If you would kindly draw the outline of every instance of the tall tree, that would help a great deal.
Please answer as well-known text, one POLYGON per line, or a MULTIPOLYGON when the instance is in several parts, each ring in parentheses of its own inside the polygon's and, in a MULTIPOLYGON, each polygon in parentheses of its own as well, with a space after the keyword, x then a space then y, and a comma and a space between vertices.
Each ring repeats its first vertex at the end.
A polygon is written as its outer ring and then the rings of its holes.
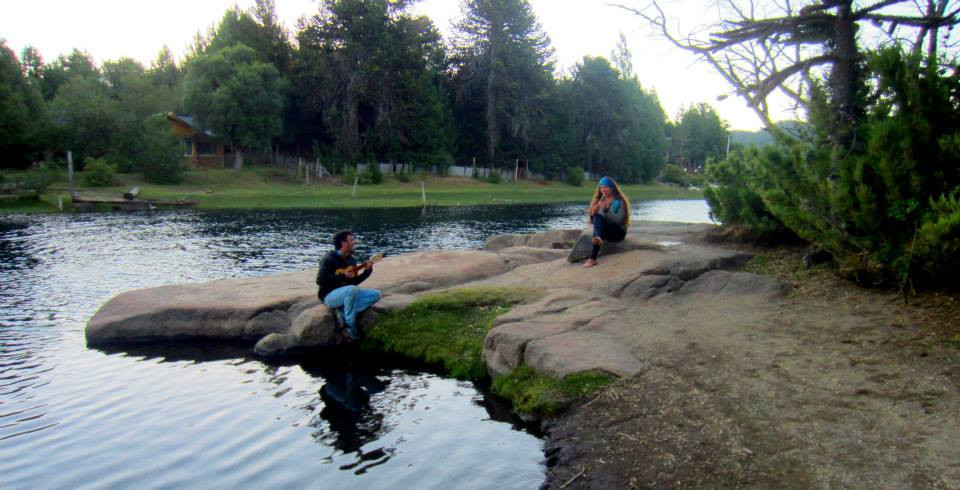
POLYGON ((643 91, 636 79, 623 79, 604 57, 586 57, 574 67, 571 104, 575 109, 583 161, 589 170, 595 173, 611 174, 621 180, 630 181, 648 180, 656 175, 663 163, 666 148, 665 117, 662 109, 654 96, 643 91))
POLYGON ((55 61, 43 66, 41 91, 45 100, 51 100, 56 96, 61 86, 71 80, 79 78, 98 78, 100 74, 92 57, 84 51, 74 49, 69 56, 60 55, 55 61))
POLYGON ((220 50, 211 50, 189 61, 185 69, 184 90, 184 108, 199 119, 200 123, 222 137, 226 138, 233 148, 236 168, 243 168, 242 150, 269 146, 272 138, 281 133, 284 95, 287 84, 273 65, 259 61, 254 50, 240 43, 220 50))
POLYGON ((718 159, 723 158, 725 154, 728 134, 727 123, 721 119, 715 110, 707 104, 701 103, 683 110, 674 132, 675 152, 680 164, 688 170, 702 170, 708 158, 718 159))
POLYGON ((463 18, 456 24, 455 51, 455 83, 458 103, 458 123, 462 129, 462 150, 480 152, 495 166, 502 155, 528 157, 532 132, 543 114, 543 101, 552 85, 553 53, 548 36, 544 33, 527 0, 464 0, 462 4, 463 18), (472 134, 464 131, 470 128, 475 120, 484 121, 482 143, 472 134))
POLYGON ((50 116, 54 126, 54 149, 62 151, 72 151, 75 161, 82 162, 87 157, 99 158, 105 156, 110 149, 112 137, 117 132, 116 110, 114 102, 108 97, 106 87, 98 78, 87 76, 78 76, 70 79, 62 85, 49 106, 50 116))
POLYGON ((238 6, 228 9, 215 27, 210 28, 206 35, 197 34, 192 47, 186 58, 189 60, 204 53, 242 44, 254 50, 259 61, 273 65, 284 77, 288 77, 293 51, 289 34, 278 20, 274 0, 256 0, 254 7, 248 10, 241 10, 238 6))
POLYGON ((38 133, 42 116, 42 100, 37 89, 30 84, 24 74, 24 70, 13 51, 7 47, 6 42, 0 38, 0 167, 23 167, 35 157, 39 146, 38 133))
POLYGON ((147 75, 153 84, 159 86, 164 86, 172 88, 178 85, 182 77, 182 73, 175 60, 168 46, 164 45, 147 71, 147 75))
POLYGON ((322 121, 325 131, 333 141, 336 155, 352 163, 362 158, 422 158, 428 154, 441 158, 449 149, 445 118, 446 102, 441 90, 440 76, 445 58, 439 34, 428 17, 410 17, 405 11, 410 2, 387 0, 325 0, 320 12, 306 23, 298 34, 299 48, 295 80, 308 109, 322 121))

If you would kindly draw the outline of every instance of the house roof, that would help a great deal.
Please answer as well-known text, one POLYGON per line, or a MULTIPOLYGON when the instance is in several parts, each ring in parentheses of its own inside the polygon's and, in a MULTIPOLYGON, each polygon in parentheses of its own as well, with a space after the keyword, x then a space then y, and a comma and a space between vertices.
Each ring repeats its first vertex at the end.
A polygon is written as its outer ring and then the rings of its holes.
POLYGON ((199 122, 194 117, 186 115, 179 115, 172 113, 167 113, 168 119, 175 121, 187 126, 197 132, 213 138, 217 136, 209 130, 200 127, 199 122))

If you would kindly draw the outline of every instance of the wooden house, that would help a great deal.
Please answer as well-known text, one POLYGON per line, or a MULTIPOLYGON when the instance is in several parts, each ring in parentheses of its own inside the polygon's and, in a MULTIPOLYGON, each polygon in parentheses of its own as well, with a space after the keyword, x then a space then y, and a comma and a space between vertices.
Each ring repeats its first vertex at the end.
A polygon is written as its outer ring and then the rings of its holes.
POLYGON ((197 168, 224 168, 225 154, 224 144, 209 131, 201 128, 196 120, 190 116, 178 115, 169 112, 166 116, 171 123, 173 133, 185 142, 184 163, 190 167, 197 168))

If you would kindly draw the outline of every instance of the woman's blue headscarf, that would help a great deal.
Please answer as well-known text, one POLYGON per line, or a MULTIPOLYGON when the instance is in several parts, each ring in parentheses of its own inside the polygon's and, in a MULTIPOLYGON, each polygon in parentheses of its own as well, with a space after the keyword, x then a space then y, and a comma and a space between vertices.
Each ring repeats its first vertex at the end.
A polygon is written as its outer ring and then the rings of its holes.
POLYGON ((614 188, 614 183, 612 179, 609 177, 605 176, 600 179, 599 184, 600 186, 604 186, 612 188, 614 188))

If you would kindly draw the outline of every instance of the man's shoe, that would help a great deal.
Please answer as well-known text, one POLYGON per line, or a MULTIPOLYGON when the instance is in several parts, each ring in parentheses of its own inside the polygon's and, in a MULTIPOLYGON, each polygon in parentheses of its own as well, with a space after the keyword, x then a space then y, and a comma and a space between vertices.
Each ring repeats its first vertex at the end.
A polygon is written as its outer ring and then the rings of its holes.
POLYGON ((355 341, 360 340, 361 334, 355 326, 351 326, 347 325, 344 330, 344 336, 351 342, 355 341))

